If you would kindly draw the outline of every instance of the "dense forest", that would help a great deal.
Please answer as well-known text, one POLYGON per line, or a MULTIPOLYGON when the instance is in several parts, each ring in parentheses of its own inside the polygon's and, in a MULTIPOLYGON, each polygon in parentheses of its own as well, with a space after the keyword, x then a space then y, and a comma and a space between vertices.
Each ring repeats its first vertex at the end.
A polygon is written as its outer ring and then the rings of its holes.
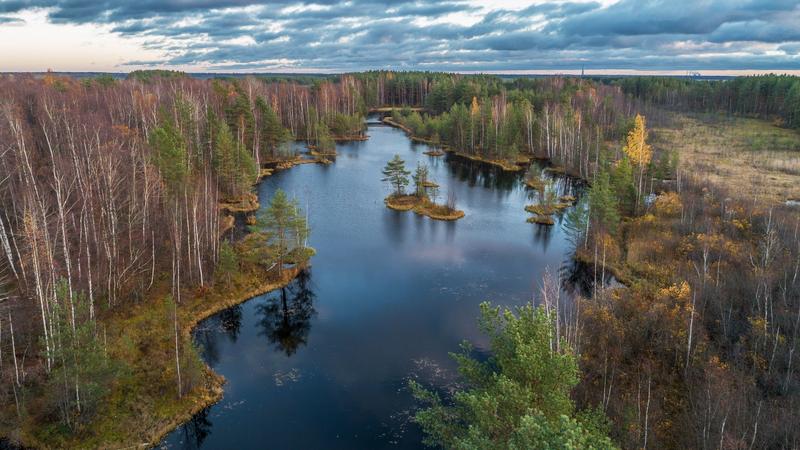
MULTIPOLYGON (((0 430, 14 439, 56 447, 82 444, 96 446, 127 441, 141 429, 122 430, 137 420, 144 428, 189 408, 179 400, 195 395, 209 380, 186 331, 188 312, 203 310, 225 291, 258 292, 247 276, 280 283, 313 253, 304 243, 309 232, 298 205, 279 191, 243 240, 230 240, 230 213, 252 200, 252 185, 267 171, 305 158, 292 142, 303 141, 321 153, 335 153, 335 140, 364 139, 364 117, 371 109, 390 108, 390 121, 416 138, 512 170, 524 170, 532 159, 542 159, 589 184, 586 195, 565 218, 578 263, 587 267, 595 281, 584 297, 552 304, 563 291, 550 279, 540 297, 547 312, 529 308, 516 315, 484 309, 488 329, 506 347, 495 347, 504 368, 520 369, 520 355, 501 351, 530 347, 569 380, 554 384, 558 409, 506 416, 521 431, 502 443, 467 433, 448 407, 437 404, 419 419, 432 442, 450 446, 488 442, 501 447, 540 429, 538 420, 563 420, 578 442, 607 433, 615 444, 625 448, 771 448, 800 446, 800 378, 793 358, 800 339, 800 241, 796 210, 742 198, 696 174, 680 172, 674 151, 652 148, 648 120, 661 109, 758 116, 788 127, 800 128, 800 79, 783 76, 748 77, 714 82, 660 78, 629 78, 604 82, 573 78, 513 79, 438 73, 377 71, 337 76, 198 80, 178 72, 137 72, 125 80, 7 75, 0 77, 0 293, 0 430), (554 353, 538 344, 551 328, 565 349, 554 353), (504 337, 502 330, 522 321, 532 326, 530 333, 504 337), (592 419, 572 419, 573 410, 593 412, 592 419), (612 274, 624 287, 605 283, 612 274), (154 337, 132 334, 143 328, 154 337)), ((458 361, 471 369, 473 390, 493 401, 509 393, 481 376, 493 370, 465 357, 458 361)), ((523 387, 531 375, 518 369, 510 378, 523 387)), ((532 168, 525 176, 534 192, 540 172, 532 168)), ((478 408, 467 416, 477 421, 487 415, 478 408)), ((433 398, 417 385, 418 397, 433 398)))
POLYGON ((717 112, 762 118, 775 121, 779 125, 794 128, 800 128, 800 80, 797 76, 781 75, 765 75, 761 76, 740 77, 723 81, 711 81, 664 77, 634 77, 614 80, 613 83, 620 86, 626 94, 672 109, 700 112, 717 112))

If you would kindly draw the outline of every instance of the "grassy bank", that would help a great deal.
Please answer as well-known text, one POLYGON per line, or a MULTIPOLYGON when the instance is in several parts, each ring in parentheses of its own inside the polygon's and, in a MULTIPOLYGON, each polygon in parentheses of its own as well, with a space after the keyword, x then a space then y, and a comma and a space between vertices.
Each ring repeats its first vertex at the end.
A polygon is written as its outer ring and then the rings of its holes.
POLYGON ((453 221, 465 217, 464 211, 451 208, 446 205, 440 205, 435 203, 424 197, 420 197, 415 195, 398 195, 385 198, 385 203, 388 208, 399 211, 413 211, 417 214, 426 216, 436 220, 447 221, 453 221))
MULTIPOLYGON (((225 309, 286 285, 304 268, 304 264, 285 269, 280 276, 275 269, 267 271, 262 265, 243 263, 240 270, 228 279, 203 288, 183 290, 177 308, 165 299, 169 297, 170 281, 168 274, 162 274, 148 294, 148 299, 112 314, 103 315, 97 325, 103 329, 106 351, 110 360, 118 362, 124 367, 105 389, 96 410, 91 417, 84 417, 82 425, 76 430, 69 431, 57 421, 39 417, 25 416, 17 429, 3 430, 5 434, 27 446, 42 448, 99 448, 148 447, 156 444, 165 436, 198 412, 220 400, 223 395, 224 378, 211 370, 202 360, 199 350, 192 341, 191 331, 201 321, 225 309), (182 382, 181 397, 177 395, 174 316, 176 311, 182 382)), ((254 241, 246 239, 234 247, 238 257, 243 259, 255 250, 254 241)), ((39 386, 27 393, 29 403, 45 401, 39 386)))
POLYGON ((258 197, 253 192, 248 192, 237 198, 225 199, 219 202, 219 207, 220 211, 231 213, 247 213, 256 211, 259 209, 260 205, 258 201, 258 197))

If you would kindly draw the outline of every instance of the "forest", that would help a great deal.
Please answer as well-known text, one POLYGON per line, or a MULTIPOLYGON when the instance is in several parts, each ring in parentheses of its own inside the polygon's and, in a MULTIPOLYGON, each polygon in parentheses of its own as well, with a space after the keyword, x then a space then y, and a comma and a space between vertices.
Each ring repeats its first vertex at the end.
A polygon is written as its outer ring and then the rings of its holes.
POLYGON ((665 77, 634 77, 614 80, 613 84, 619 85, 625 93, 670 109, 700 112, 716 112, 761 118, 775 122, 777 125, 795 129, 800 128, 800 81, 797 77, 788 75, 765 75, 763 76, 739 77, 725 82, 693 80, 665 77))
POLYGON ((791 205, 752 198, 695 170, 686 170, 677 147, 661 141, 656 130, 674 127, 676 114, 701 113, 758 118, 782 128, 800 129, 800 78, 774 75, 711 81, 651 77, 592 80, 574 77, 516 78, 441 73, 372 71, 323 77, 255 77, 200 80, 179 72, 134 72, 126 79, 15 75, 0 76, 0 270, 0 433, 14 442, 43 447, 102 447, 155 440, 221 394, 221 380, 204 364, 190 336, 191 326, 223 307, 286 284, 313 259, 306 216, 298 202, 279 190, 255 216, 253 185, 273 171, 335 157, 337 141, 365 139, 365 115, 387 107, 387 123, 448 152, 522 173, 539 202, 547 197, 538 164, 586 183, 586 192, 564 217, 576 264, 585 268, 593 282, 570 302, 562 297, 570 280, 544 279, 534 307, 503 311, 486 304, 480 310, 482 330, 490 336, 495 359, 488 365, 465 354, 456 357, 467 388, 444 401, 414 382, 410 388, 425 406, 415 417, 430 443, 448 448, 519 448, 519 443, 569 437, 557 445, 638 448, 794 448, 800 445, 800 378, 793 358, 800 339, 800 219, 791 205), (233 216, 244 213, 249 223, 246 236, 237 240, 233 216), (491 405, 505 405, 503 417, 493 416, 491 405), (298 141, 318 154, 312 158, 299 150, 298 141), (531 380, 551 387, 546 393, 531 387, 531 380))

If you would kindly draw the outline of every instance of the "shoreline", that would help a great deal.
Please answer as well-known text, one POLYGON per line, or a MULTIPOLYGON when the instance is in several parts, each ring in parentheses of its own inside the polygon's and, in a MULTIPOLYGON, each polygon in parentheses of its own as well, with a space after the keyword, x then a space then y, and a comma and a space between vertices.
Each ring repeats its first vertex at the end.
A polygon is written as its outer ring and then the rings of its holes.
POLYGON ((412 211, 416 214, 426 216, 434 220, 447 221, 454 221, 465 217, 464 211, 455 209, 442 214, 436 211, 436 208, 446 208, 442 205, 438 205, 425 198, 421 199, 413 195, 406 195, 399 197, 388 197, 384 199, 385 206, 390 209, 401 212, 412 211))
MULTIPOLYGON (((212 284, 210 292, 198 294, 193 290, 179 306, 180 336, 183 353, 194 347, 192 333, 200 322, 227 309, 247 302, 256 297, 286 287, 304 270, 310 266, 308 262, 284 269, 282 279, 274 280, 259 279, 259 274, 243 273, 243 282, 231 288, 219 288, 212 284)), ((203 364, 202 377, 193 388, 179 399, 175 398, 169 401, 169 409, 175 409, 175 414, 159 417, 147 416, 154 419, 130 428, 132 434, 140 433, 132 446, 157 447, 163 439, 188 422, 198 413, 224 399, 226 378, 212 369, 199 353, 199 361, 203 364)), ((221 216, 220 239, 232 229, 233 213, 252 213, 260 208, 257 195, 250 192, 237 201, 218 203, 221 216)), ((418 201, 410 205, 393 204, 387 197, 384 201, 388 208, 399 211, 413 211, 417 214, 427 216, 433 220, 454 221, 465 217, 464 211, 454 210, 451 214, 441 215, 426 208, 418 201)), ((298 157, 294 159, 268 162, 269 168, 262 167, 254 186, 258 186, 263 180, 278 171, 288 169, 297 165, 315 163, 326 164, 317 158, 311 159, 298 157)), ((497 166, 506 171, 516 171, 524 169, 517 165, 511 170, 500 162, 464 154, 445 147, 445 151, 479 162, 497 166)), ((409 139, 434 145, 429 141, 414 137, 407 128, 388 119, 383 121, 406 132, 409 139)), ((27 432, 23 442, 48 448, 27 432)), ((111 447, 131 441, 99 441, 99 447, 111 447)), ((137 314, 138 308, 148 306, 141 304, 125 313, 137 314)), ((571 258, 580 259, 576 251, 571 258)), ((157 288, 152 298, 158 299, 157 288)), ((109 317, 111 324, 118 319, 109 317)), ((435 208, 444 206, 432 204, 435 208)))
MULTIPOLYGON (((470 160, 489 164, 500 168, 505 171, 512 172, 517 172, 524 169, 519 164, 508 161, 488 159, 480 156, 467 154, 453 149, 443 144, 437 143, 429 139, 419 137, 413 134, 412 130, 405 126, 393 120, 389 117, 382 118, 382 123, 403 130, 412 141, 426 144, 434 146, 444 152, 453 154, 470 160)), ((531 158, 525 157, 525 160, 529 162, 531 158)))
MULTIPOLYGON (((147 409, 143 422, 133 425, 128 418, 118 418, 126 431, 122 434, 116 434, 121 430, 115 430, 110 434, 100 434, 61 442, 58 446, 98 448, 113 448, 126 446, 150 448, 156 448, 164 438, 189 421, 199 412, 224 399, 226 378, 213 370, 197 351, 191 335, 199 323, 224 310, 244 303, 256 297, 286 287, 304 270, 311 266, 309 261, 284 268, 281 279, 267 279, 268 271, 242 272, 233 285, 221 286, 213 284, 200 288, 182 289, 185 299, 178 306, 179 337, 183 354, 194 353, 202 367, 202 372, 196 384, 179 398, 170 395, 168 402, 147 409)), ((254 191, 245 193, 240 198, 217 202, 220 218, 220 226, 218 239, 222 240, 235 226, 235 214, 250 215, 261 207, 256 190, 263 180, 278 171, 309 163, 326 163, 318 159, 307 159, 299 157, 289 160, 272 162, 276 167, 260 169, 259 176, 253 184, 254 191)), ((124 330, 126 321, 131 318, 145 317, 148 309, 156 305, 163 293, 161 287, 155 285, 148 296, 149 300, 107 317, 104 321, 106 327, 117 327, 124 330)), ((30 429, 21 431, 16 442, 24 448, 52 448, 50 444, 41 440, 30 429)), ((124 331, 113 339, 124 338, 124 331)))
MULTIPOLYGON (((181 338, 193 346, 191 333, 199 323, 224 310, 247 302, 258 296, 283 288, 292 282, 310 264, 302 264, 294 267, 285 269, 282 279, 275 281, 265 281, 241 292, 224 297, 219 302, 212 302, 204 308, 199 310, 193 308, 183 312, 190 314, 189 320, 182 325, 180 329, 181 338)), ((195 415, 204 409, 214 405, 224 398, 224 386, 227 381, 224 377, 213 370, 206 361, 200 358, 204 365, 204 373, 207 377, 206 382, 203 386, 194 388, 197 392, 192 392, 192 396, 197 397, 189 410, 173 418, 147 435, 147 446, 156 446, 168 435, 189 421, 195 415)))

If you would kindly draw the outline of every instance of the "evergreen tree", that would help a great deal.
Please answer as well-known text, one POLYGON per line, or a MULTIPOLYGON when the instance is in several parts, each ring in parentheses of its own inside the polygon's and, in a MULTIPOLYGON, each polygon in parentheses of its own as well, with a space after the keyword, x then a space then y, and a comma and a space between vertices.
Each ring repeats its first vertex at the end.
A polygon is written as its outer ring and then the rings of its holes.
POLYGON ((90 421, 104 392, 102 387, 111 381, 121 369, 119 363, 107 357, 102 341, 97 334, 97 325, 89 313, 89 301, 82 292, 78 292, 70 300, 67 283, 63 278, 56 286, 56 301, 51 305, 54 322, 53 333, 53 343, 47 356, 53 363, 46 387, 51 391, 50 398, 58 400, 58 409, 64 424, 73 430, 90 421))
POLYGON ((232 245, 226 240, 220 242, 219 255, 216 267, 216 273, 217 279, 221 281, 226 285, 230 284, 232 276, 239 268, 237 255, 232 245))
POLYGON ((335 143, 332 137, 328 126, 323 122, 317 123, 316 140, 316 145, 318 153, 327 154, 335 154, 335 143))
POLYGON ((579 245, 586 242, 587 234, 587 222, 589 220, 586 201, 583 197, 574 207, 569 209, 565 216, 565 221, 564 225, 566 234, 570 242, 577 247, 579 245))
POLYGON ((277 189, 268 207, 260 210, 257 220, 257 226, 268 232, 268 244, 273 245, 279 274, 281 276, 285 259, 295 248, 302 247, 309 231, 306 221, 295 199, 291 201, 283 190, 277 189))
POLYGON ((224 121, 216 121, 213 137, 213 162, 223 191, 232 197, 239 196, 250 188, 257 175, 257 168, 255 162, 249 152, 236 142, 231 134, 230 129, 224 121))
POLYGON ((577 416, 570 396, 571 390, 578 383, 579 373, 577 358, 563 341, 557 351, 552 344, 554 319, 541 307, 525 306, 518 309, 516 314, 485 303, 481 305, 481 330, 489 336, 492 355, 487 362, 472 357, 470 345, 465 344, 462 353, 454 356, 466 386, 453 395, 452 405, 445 405, 437 394, 424 389, 413 380, 410 384, 412 391, 417 399, 429 405, 416 413, 415 418, 426 434, 425 444, 447 448, 487 449, 530 448, 534 449, 613 448, 613 444, 604 432, 603 419, 598 414, 577 416))
POLYGON ((232 100, 226 108, 225 113, 228 125, 236 143, 241 147, 245 149, 252 148, 253 144, 254 127, 255 122, 250 100, 248 96, 237 81, 232 84, 232 91, 227 92, 227 98, 232 100))
POLYGON ((636 204, 636 188, 632 166, 628 157, 624 157, 617 162, 612 175, 610 177, 614 193, 618 201, 620 210, 626 215, 631 215, 634 211, 636 204))
POLYGON ((427 194, 429 171, 427 165, 423 164, 418 164, 415 172, 412 178, 415 184, 415 194, 419 197, 423 197, 427 196, 427 194))
POLYGON ((158 169, 162 179, 168 190, 173 195, 177 193, 185 181, 188 175, 189 169, 187 162, 187 156, 186 145, 181 135, 174 125, 172 121, 168 116, 164 116, 160 126, 151 131, 149 142, 153 150, 153 163, 158 169))
POLYGON ((409 184, 409 178, 410 172, 405 169, 405 161, 400 158, 399 154, 395 154, 394 158, 387 163, 382 172, 385 177, 381 180, 389 183, 394 187, 394 191, 393 195, 397 196, 402 194, 403 196, 405 187, 409 184))
POLYGON ((260 115, 260 152, 263 157, 269 157, 273 158, 277 157, 281 146, 291 138, 291 133, 282 124, 280 119, 274 110, 263 98, 259 97, 256 101, 256 106, 260 115))
POLYGON ((607 170, 603 169, 597 175, 594 182, 589 192, 590 218, 593 226, 597 229, 606 231, 611 234, 615 233, 619 222, 618 201, 615 194, 610 180, 610 176, 607 170))

